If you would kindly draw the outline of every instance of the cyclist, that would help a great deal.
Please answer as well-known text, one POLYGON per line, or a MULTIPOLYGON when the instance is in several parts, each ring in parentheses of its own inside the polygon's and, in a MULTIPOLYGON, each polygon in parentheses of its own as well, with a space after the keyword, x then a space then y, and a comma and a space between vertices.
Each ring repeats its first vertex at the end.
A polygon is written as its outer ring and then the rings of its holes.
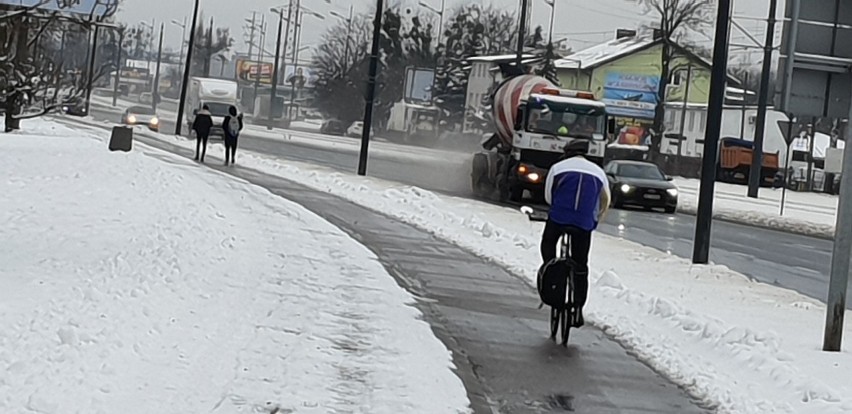
POLYGON ((545 198, 550 207, 549 217, 543 233, 541 245, 541 255, 545 266, 557 257, 557 246, 562 235, 567 235, 568 245, 571 259, 574 263, 575 301, 577 308, 577 317, 574 326, 579 327, 584 324, 582 309, 586 302, 588 291, 588 260, 591 243, 592 233, 607 211, 610 201, 610 190, 605 172, 598 166, 584 158, 589 149, 589 141, 577 139, 565 145, 563 159, 551 168, 546 179, 545 198))

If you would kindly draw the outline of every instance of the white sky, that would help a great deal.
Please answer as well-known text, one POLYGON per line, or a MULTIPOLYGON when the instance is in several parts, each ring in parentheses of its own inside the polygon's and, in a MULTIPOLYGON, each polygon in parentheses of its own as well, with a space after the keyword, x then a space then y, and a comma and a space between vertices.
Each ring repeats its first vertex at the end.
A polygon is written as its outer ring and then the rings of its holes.
MULTIPOLYGON (((576 50, 610 39, 617 28, 634 28, 651 18, 642 14, 643 8, 634 0, 556 0, 555 38, 568 37, 576 50)), ((227 25, 236 41, 237 49, 242 51, 248 48, 243 41, 242 26, 246 18, 250 19, 253 11, 266 14, 268 19, 275 20, 269 9, 287 3, 287 0, 200 0, 202 10, 206 19, 213 17, 216 26, 227 25)), ((181 20, 192 13, 193 0, 125 0, 117 19, 132 24, 141 21, 181 20)), ((306 16, 302 40, 303 46, 316 44, 327 27, 335 22, 335 17, 327 14, 332 9, 346 15, 350 2, 343 0, 301 0, 304 6, 327 16, 325 21, 306 16)), ((768 12, 768 0, 733 0, 735 4, 735 15, 744 15, 765 18, 768 12)), ((446 9, 452 9, 463 4, 475 2, 511 9, 518 9, 520 0, 446 0, 446 9)), ((548 29, 550 9, 544 0, 531 0, 533 4, 533 26, 540 25, 548 29)), ((181 28, 167 23, 166 30, 167 45, 177 48, 181 34, 181 28)), ((741 24, 762 41, 765 32, 762 23, 752 21, 740 20, 741 24)), ((375 0, 350 0, 357 12, 369 12, 375 6, 375 0)), ((276 26, 270 23, 268 35, 267 49, 272 50, 276 26)), ((417 0, 391 0, 391 5, 404 5, 408 7, 417 7, 417 0)), ((736 43, 751 43, 742 35, 734 30, 732 39, 736 43)), ((422 0, 435 7, 440 8, 440 0, 422 0)), ((752 61, 760 61, 760 51, 753 51, 752 61)), ((779 15, 783 13, 783 0, 779 6, 779 15)), ((712 27, 707 30, 708 38, 712 37, 712 27)), ((707 38, 703 43, 709 46, 713 43, 707 38)))

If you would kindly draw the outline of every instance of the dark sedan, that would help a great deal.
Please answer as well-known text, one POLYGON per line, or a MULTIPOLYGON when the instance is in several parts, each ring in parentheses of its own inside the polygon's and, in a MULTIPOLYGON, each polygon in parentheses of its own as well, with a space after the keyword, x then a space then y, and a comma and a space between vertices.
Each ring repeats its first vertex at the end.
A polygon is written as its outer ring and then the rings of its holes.
POLYGON ((669 213, 673 213, 677 210, 678 191, 671 178, 666 176, 655 164, 636 161, 612 161, 606 166, 605 171, 609 180, 612 194, 612 203, 614 207, 619 208, 626 206, 635 206, 650 209, 662 209, 669 213))

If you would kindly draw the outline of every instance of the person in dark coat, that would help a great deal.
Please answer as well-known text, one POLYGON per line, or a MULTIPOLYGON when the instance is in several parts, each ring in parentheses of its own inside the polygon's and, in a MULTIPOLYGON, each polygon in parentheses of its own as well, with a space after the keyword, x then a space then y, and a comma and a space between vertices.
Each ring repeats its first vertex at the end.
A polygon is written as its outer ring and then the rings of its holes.
POLYGON ((200 155, 200 160, 203 164, 206 153, 207 143, 213 123, 208 105, 204 105, 201 111, 198 112, 193 123, 192 128, 196 133, 197 142, 195 160, 198 161, 200 155))
POLYGON ((229 109, 229 115, 224 118, 223 124, 225 147, 225 165, 234 164, 238 139, 240 132, 243 128, 243 114, 238 115, 236 107, 232 106, 229 109))

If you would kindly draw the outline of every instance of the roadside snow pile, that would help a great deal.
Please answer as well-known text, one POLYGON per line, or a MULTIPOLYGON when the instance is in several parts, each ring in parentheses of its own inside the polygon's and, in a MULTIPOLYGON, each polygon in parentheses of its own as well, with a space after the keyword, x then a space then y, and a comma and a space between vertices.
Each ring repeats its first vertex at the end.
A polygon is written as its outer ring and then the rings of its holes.
MULTIPOLYGON (((820 414, 852 412, 852 359, 847 348, 840 354, 826 354, 819 351, 825 306, 794 292, 755 282, 722 266, 693 266, 689 262, 656 250, 615 238, 597 235, 592 259, 593 291, 587 320, 619 340, 628 350, 721 413, 762 413, 766 412, 820 414)), ((408 222, 493 260, 534 283, 534 274, 539 264, 538 243, 542 228, 541 224, 529 222, 517 211, 474 201, 442 196, 416 188, 396 185, 379 180, 339 174, 325 168, 295 163, 282 164, 276 160, 259 154, 246 154, 241 163, 268 173, 291 178, 311 187, 328 192, 408 222)))
MULTIPOLYGON (((761 189, 759 200, 746 197, 747 187, 717 182, 714 203, 714 217, 728 221, 822 238, 833 238, 836 218, 837 197, 831 195, 788 191, 784 215, 780 216, 780 201, 782 191, 765 188, 761 189)), ((700 186, 699 180, 679 178, 675 180, 681 194, 679 201, 679 211, 689 214, 696 214, 698 194, 700 186)))
POLYGON ((262 412, 359 412, 382 413, 417 412, 467 412, 469 403, 461 380, 452 372, 451 355, 412 305, 414 299, 397 285, 371 252, 331 225, 301 207, 255 187, 154 149, 156 158, 139 153, 109 153, 105 141, 42 120, 43 125, 26 124, 29 130, 58 132, 53 137, 23 134, 0 136, 3 207, 0 212, 0 327, 0 413, 71 413, 262 412))

